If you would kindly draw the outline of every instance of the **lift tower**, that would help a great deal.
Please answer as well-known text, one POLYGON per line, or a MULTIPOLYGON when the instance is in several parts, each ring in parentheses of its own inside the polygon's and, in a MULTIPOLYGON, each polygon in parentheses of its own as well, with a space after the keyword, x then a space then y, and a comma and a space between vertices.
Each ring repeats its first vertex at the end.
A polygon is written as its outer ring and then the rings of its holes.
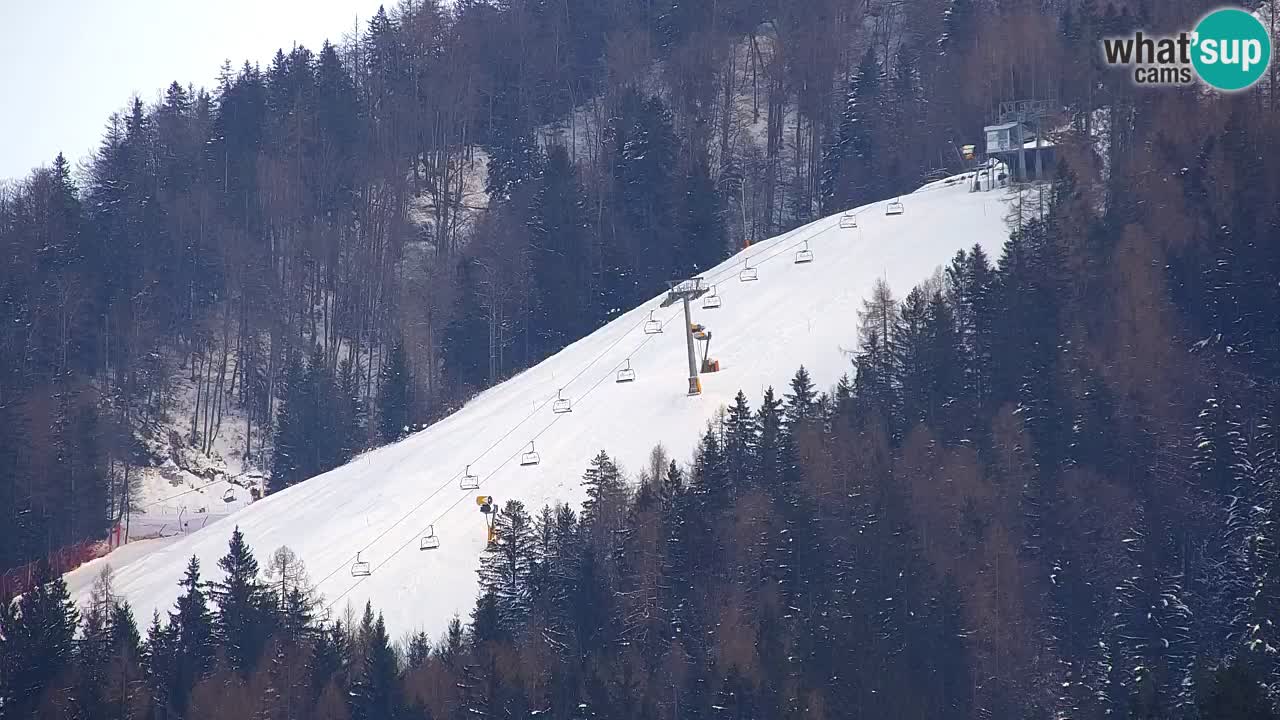
POLYGON ((711 289, 703 283, 701 276, 677 283, 670 283, 669 291, 661 306, 665 308, 679 302, 683 303, 685 322, 685 332, 687 341, 689 369, 688 390, 688 396, 701 395, 701 386, 696 354, 690 303, 706 294, 711 289))

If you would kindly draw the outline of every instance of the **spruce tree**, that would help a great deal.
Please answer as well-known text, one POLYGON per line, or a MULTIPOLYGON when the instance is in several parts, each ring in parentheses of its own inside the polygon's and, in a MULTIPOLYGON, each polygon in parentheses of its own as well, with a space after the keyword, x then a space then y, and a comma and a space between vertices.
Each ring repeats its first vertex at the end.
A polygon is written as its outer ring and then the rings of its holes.
POLYGON ((329 626, 321 628, 316 634, 316 640, 312 646, 309 663, 310 683, 313 696, 318 697, 332 682, 341 690, 345 690, 346 682, 346 666, 349 652, 347 629, 338 621, 329 626))
POLYGON ((192 555, 180 586, 183 590, 176 603, 176 612, 170 613, 169 627, 161 629, 157 615, 148 636, 148 652, 150 675, 163 692, 164 704, 170 704, 181 713, 185 708, 192 689, 212 667, 215 648, 213 621, 206 599, 204 585, 200 578, 200 566, 198 558, 192 555), (161 685, 167 679, 167 687, 161 685))
MULTIPOLYGON (((400 687, 398 659, 389 639, 381 614, 372 623, 362 624, 359 641, 362 650, 359 676, 351 691, 352 720, 392 720, 399 717, 404 705, 400 687)), ((366 616, 371 611, 366 605, 366 616)))
POLYGON ((303 416, 303 434, 307 455, 305 479, 332 469, 342 462, 340 450, 341 446, 337 432, 336 381, 329 367, 326 355, 321 347, 316 346, 311 353, 304 379, 306 401, 303 416))
POLYGON ((793 430, 817 420, 817 393, 806 368, 802 365, 797 371, 790 382, 791 392, 785 395, 785 403, 784 416, 787 427, 793 430))
POLYGON ((674 267, 679 276, 691 277, 707 271, 723 257, 727 249, 727 238, 721 197, 716 188, 707 159, 701 155, 696 158, 685 179, 674 267))
POLYGON ((274 602, 267 588, 263 586, 258 576, 259 566, 237 525, 233 531, 226 554, 218 560, 218 565, 225 575, 221 581, 212 584, 212 594, 218 608, 215 620, 215 632, 220 643, 227 652, 232 668, 246 675, 252 671, 262 651, 267 635, 271 629, 270 617, 274 602))
POLYGON ((936 292, 929 301, 926 324, 927 347, 925 364, 928 368, 924 406, 930 425, 938 429, 945 440, 958 439, 977 406, 967 402, 964 396, 964 364, 953 311, 941 293, 936 292))
POLYGON ((499 620, 504 634, 516 637, 528 620, 532 606, 533 576, 537 558, 533 522, 521 501, 509 500, 495 521, 496 542, 484 552, 479 570, 481 593, 492 593, 496 600, 499 620))
POLYGON ((614 512, 618 510, 625 499, 626 489, 620 471, 606 452, 602 450, 597 454, 584 474, 582 482, 586 495, 583 505, 581 522, 585 526, 595 526, 604 521, 611 520, 601 516, 602 511, 614 512))
POLYGON ((113 718, 128 718, 128 709, 136 706, 145 685, 141 666, 142 654, 141 638, 129 603, 118 603, 113 606, 109 623, 112 658, 106 672, 104 712, 113 718))
POLYGON ((304 369, 297 353, 291 353, 286 363, 285 379, 280 391, 280 404, 277 416, 271 474, 268 486, 268 493, 274 493, 307 478, 308 438, 306 434, 306 405, 304 369))
POLYGON ((442 663, 449 668, 453 670, 465 651, 465 632, 460 618, 456 614, 450 620, 436 652, 442 663))
POLYGON ((349 462, 358 453, 366 447, 366 433, 367 411, 361 397, 360 384, 361 371, 359 365, 350 358, 346 358, 340 364, 337 378, 334 441, 337 454, 336 460, 338 464, 349 462))
POLYGON ((432 653, 431 641, 425 632, 419 631, 411 636, 405 651, 405 664, 409 670, 418 669, 425 666, 432 653))
POLYGON ((585 192, 566 148, 558 145, 549 148, 545 173, 530 205, 528 227, 530 238, 530 260, 533 277, 539 288, 534 332, 544 345, 537 357, 557 351, 600 324, 605 312, 592 290, 597 282, 592 273, 591 250, 585 192))
POLYGON ((72 661, 73 641, 79 616, 62 577, 54 574, 44 561, 37 564, 34 586, 15 601, 0 604, 0 665, 0 696, 3 700, 2 708, 6 713, 13 711, 13 717, 32 717, 44 693, 72 661))
POLYGON ((486 147, 489 155, 485 190, 494 204, 510 201, 517 189, 537 181, 543 172, 544 158, 536 140, 531 133, 522 133, 505 123, 502 127, 496 127, 486 147))
POLYGON ((111 644, 114 651, 127 657, 136 658, 140 657, 141 647, 141 637, 131 607, 128 602, 113 604, 109 623, 111 644))
POLYGON ((107 677, 113 652, 111 637, 111 616, 112 602, 110 597, 100 597, 96 585, 92 600, 84 615, 77 650, 75 701, 80 716, 86 718, 104 717, 107 677))
POLYGON ((384 442, 393 442, 403 437, 407 433, 411 423, 412 411, 411 404, 413 381, 408 365, 407 356, 402 343, 397 342, 391 349, 379 374, 380 380, 378 400, 378 427, 379 433, 384 442))
POLYGON ((757 463, 758 433, 756 419, 749 406, 745 394, 740 390, 736 395, 734 404, 728 408, 724 424, 725 436, 725 457, 731 485, 736 489, 744 488, 754 483, 757 463))
POLYGON ((766 487, 774 488, 788 476, 792 460, 789 434, 784 431, 784 419, 783 401, 776 398, 772 385, 765 390, 761 405, 757 412, 757 424, 760 430, 758 454, 759 460, 759 482, 766 487))
POLYGON ((717 513, 728 504, 731 494, 729 470, 722 436, 714 427, 708 426, 701 439, 695 455, 692 488, 696 500, 704 512, 717 513))
POLYGON ((893 384, 900 389, 903 431, 908 432, 918 424, 926 421, 930 414, 928 393, 932 368, 929 364, 930 345, 928 335, 928 301, 923 290, 917 287, 910 292, 904 300, 893 322, 889 345, 890 369, 893 384))
POLYGON ((858 206, 877 199, 877 184, 874 178, 878 168, 878 159, 873 140, 878 120, 882 69, 873 48, 868 48, 850 82, 834 143, 823 153, 821 189, 823 211, 830 213, 841 209, 858 206))

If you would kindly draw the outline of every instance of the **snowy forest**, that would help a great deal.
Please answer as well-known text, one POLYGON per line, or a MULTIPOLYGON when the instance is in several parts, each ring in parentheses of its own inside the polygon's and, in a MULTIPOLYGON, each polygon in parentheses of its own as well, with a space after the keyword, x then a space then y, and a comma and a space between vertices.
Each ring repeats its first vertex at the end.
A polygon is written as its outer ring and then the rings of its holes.
POLYGON ((1201 0, 710 0, 686 3, 621 0, 415 0, 374 16, 356 38, 278 53, 267 67, 227 65, 214 89, 173 84, 154 107, 136 100, 110 122, 100 150, 79 169, 60 156, 0 194, 0 571, 35 561, 42 575, 20 598, 0 601, 0 716, 19 718, 783 718, 1275 718, 1280 711, 1280 154, 1280 107, 1275 72, 1243 94, 1140 88, 1102 66, 1097 39, 1129 30, 1182 28, 1215 5, 1201 0), (328 613, 289 548, 257 548, 237 531, 212 585, 194 560, 168 617, 135 618, 104 574, 90 606, 78 608, 42 558, 63 545, 101 537, 131 506, 130 468, 153 464, 144 437, 179 426, 188 445, 207 446, 227 417, 243 424, 244 450, 278 491, 430 422, 737 248, 847 207, 908 192, 938 170, 962 170, 956 145, 976 142, 999 100, 1052 97, 1063 113, 1056 170, 1035 213, 1018 213, 998 258, 973 247, 912 289, 880 286, 848 325, 858 344, 844 381, 817 389, 802 368, 759 398, 745 395, 710 422, 693 459, 654 450, 650 465, 624 477, 604 448, 579 479, 590 498, 583 508, 504 506, 496 541, 479 561, 481 597, 444 637, 392 636, 372 606, 328 613), (174 418, 173 384, 182 375, 202 389, 189 417, 174 418))

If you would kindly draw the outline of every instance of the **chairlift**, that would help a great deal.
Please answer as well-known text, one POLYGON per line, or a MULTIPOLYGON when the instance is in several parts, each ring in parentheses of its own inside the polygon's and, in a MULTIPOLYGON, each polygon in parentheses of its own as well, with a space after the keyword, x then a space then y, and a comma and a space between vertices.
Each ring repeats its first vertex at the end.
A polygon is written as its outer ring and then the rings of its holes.
POLYGON ((371 567, 369 562, 360 560, 360 552, 357 552, 356 560, 351 567, 351 573, 353 577, 366 577, 371 575, 371 567))
POLYGON ((461 490, 473 490, 479 488, 479 478, 470 472, 470 465, 467 465, 459 484, 461 490))
POLYGON ((618 371, 616 379, 617 384, 634 382, 636 376, 634 371, 631 367, 630 358, 626 359, 626 366, 618 371))
POLYGON ((857 228, 856 212, 853 209, 844 213, 841 217, 839 223, 839 227, 842 229, 850 229, 857 228))
POLYGON ((429 525, 426 534, 420 539, 420 550, 422 551, 438 549, 440 546, 440 539, 435 535, 433 525, 429 525))
POLYGON ((716 286, 712 285, 710 293, 704 296, 702 307, 704 309, 713 309, 720 308, 722 305, 721 297, 717 293, 716 286))
POLYGON ((749 259, 744 257, 744 268, 739 275, 740 282, 748 282, 758 280, 758 273, 757 269, 749 265, 749 259))
POLYGON ((645 324, 644 329, 644 333, 648 335, 659 334, 663 333, 663 326, 661 322, 654 317, 655 311, 651 310, 650 319, 645 324))
POLYGON ((553 405, 553 413, 558 414, 564 414, 572 412, 572 408, 570 400, 562 397, 562 390, 557 391, 557 399, 553 405))
POLYGON ((813 252, 809 249, 808 240, 805 240, 803 248, 797 252, 794 262, 796 264, 805 264, 813 262, 814 258, 813 252))
POLYGON ((529 450, 521 455, 519 466, 534 466, 540 464, 540 456, 536 451, 533 440, 529 445, 529 450))
POLYGON ((900 215, 904 214, 905 209, 900 200, 890 201, 886 207, 886 215, 891 216, 900 215))
POLYGON ((236 498, 234 491, 230 488, 227 488, 222 497, 222 500, 227 503, 235 502, 236 498))

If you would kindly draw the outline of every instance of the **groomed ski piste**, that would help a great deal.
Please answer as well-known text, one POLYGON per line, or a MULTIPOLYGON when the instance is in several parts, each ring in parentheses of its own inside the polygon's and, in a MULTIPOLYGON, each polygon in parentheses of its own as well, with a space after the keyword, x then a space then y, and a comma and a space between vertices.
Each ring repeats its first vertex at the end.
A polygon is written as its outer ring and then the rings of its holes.
POLYGON ((264 570, 274 549, 286 544, 303 560, 332 617, 341 618, 349 604, 359 612, 368 600, 384 615, 393 636, 422 629, 437 638, 453 615, 467 619, 477 597, 477 566, 486 544, 486 526, 475 497, 491 495, 498 505, 517 498, 534 514, 545 504, 582 502, 581 476, 598 451, 606 450, 628 474, 638 472, 659 442, 679 462, 688 462, 707 423, 743 389, 754 408, 770 384, 781 394, 801 363, 820 389, 827 390, 845 373, 852 374, 850 351, 857 347, 857 312, 878 278, 886 279, 899 299, 962 249, 981 244, 994 258, 1007 236, 1008 191, 970 192, 964 176, 931 184, 901 198, 903 214, 886 215, 891 199, 856 209, 856 228, 842 228, 839 213, 747 248, 701 276, 723 300, 721 308, 703 311, 701 300, 693 303, 693 319, 714 333, 709 355, 721 362, 721 372, 702 375, 702 395, 687 396, 688 361, 681 305, 661 308, 662 295, 624 315, 534 367, 476 397, 454 415, 399 442, 365 454, 346 465, 268 497, 186 536, 153 542, 146 550, 128 545, 67 575, 72 593, 82 604, 104 562, 113 566, 115 591, 130 602, 141 625, 157 610, 166 618, 180 592, 178 583, 192 554, 199 557, 204 580, 221 578, 217 565, 235 525, 241 528, 264 570), (420 540, 433 527, 440 548, 420 551, 420 540), (541 458, 538 466, 519 465, 531 442, 541 458), (467 469, 479 479, 478 489, 462 490, 459 483, 467 469), (630 361, 635 382, 616 383, 617 373, 630 361), (552 412, 559 391, 571 404, 571 413, 552 412), (356 554, 371 570, 367 577, 352 576, 356 554), (794 256, 807 245, 814 262, 796 265, 794 256), (665 332, 645 334, 652 313, 665 332), (757 281, 740 280, 744 267, 756 268, 757 281))

